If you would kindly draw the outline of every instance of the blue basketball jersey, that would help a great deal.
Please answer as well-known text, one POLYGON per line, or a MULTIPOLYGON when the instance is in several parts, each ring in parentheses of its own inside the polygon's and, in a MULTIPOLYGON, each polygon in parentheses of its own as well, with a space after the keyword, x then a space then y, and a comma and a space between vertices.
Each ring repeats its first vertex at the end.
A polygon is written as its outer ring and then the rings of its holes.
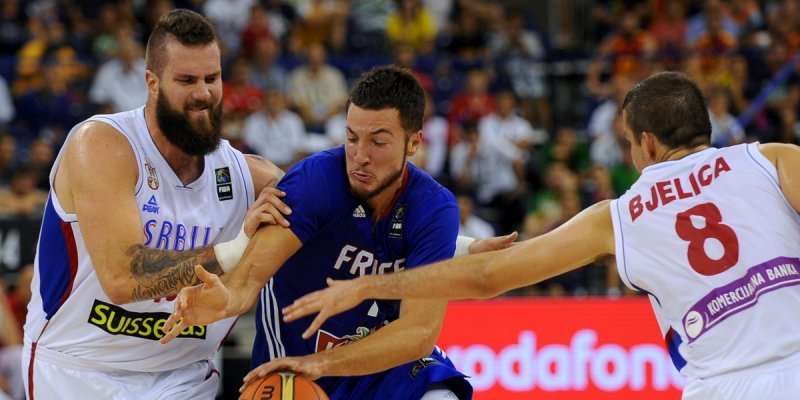
MULTIPOLYGON (((350 193, 345 166, 344 147, 339 147, 317 153, 301 161, 288 172, 279 185, 288 195, 284 200, 294 210, 288 218, 293 232, 304 244, 279 270, 260 293, 257 312, 257 332, 252 361, 254 367, 277 357, 306 355, 350 343, 364 337, 399 317, 400 301, 369 300, 350 310, 331 318, 307 341, 300 336, 312 321, 313 315, 288 324, 281 321, 281 309, 305 294, 327 287, 326 278, 349 280, 363 275, 392 273, 452 257, 454 252, 459 220, 457 204, 452 194, 419 169, 408 162, 402 185, 390 210, 373 225, 372 212, 365 202, 350 193)), ((318 382, 332 399, 365 398, 389 398, 384 393, 397 393, 397 385, 420 386, 398 398, 419 398, 430 383, 456 379, 455 387, 463 389, 462 399, 472 395, 469 386, 444 355, 435 350, 431 357, 378 374, 352 378, 322 378, 318 382)))

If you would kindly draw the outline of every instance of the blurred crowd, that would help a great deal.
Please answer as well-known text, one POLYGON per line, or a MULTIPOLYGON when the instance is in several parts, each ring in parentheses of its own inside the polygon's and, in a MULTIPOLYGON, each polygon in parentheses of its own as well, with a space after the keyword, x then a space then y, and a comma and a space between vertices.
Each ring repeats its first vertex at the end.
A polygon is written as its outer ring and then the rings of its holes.
MULTIPOLYGON (((67 133, 75 124, 96 113, 109 113, 140 107, 146 100, 144 48, 151 27, 164 12, 178 6, 204 13, 215 25, 223 48, 224 109, 223 136, 242 151, 260 154, 285 169, 307 154, 344 142, 345 108, 349 85, 367 68, 392 62, 412 69, 427 93, 423 149, 411 160, 456 193, 461 211, 462 234, 483 237, 519 230, 524 240, 554 229, 592 203, 621 195, 637 177, 623 137, 618 107, 626 91, 643 78, 660 70, 681 70, 697 81, 707 97, 713 129, 712 142, 717 147, 752 141, 799 142, 800 82, 796 59, 800 41, 800 2, 796 0, 662 0, 634 1, 546 0, 533 2, 505 0, 0 0, 0 215, 38 222, 47 197, 49 169, 67 133)), ((516 295, 619 295, 626 292, 618 281, 612 259, 519 291, 516 295)), ((5 283, 13 302, 25 301, 24 284, 5 283)), ((0 342, 12 344, 18 339, 6 331, 0 342)), ((24 316, 24 309, 2 313, 8 318, 24 316)))

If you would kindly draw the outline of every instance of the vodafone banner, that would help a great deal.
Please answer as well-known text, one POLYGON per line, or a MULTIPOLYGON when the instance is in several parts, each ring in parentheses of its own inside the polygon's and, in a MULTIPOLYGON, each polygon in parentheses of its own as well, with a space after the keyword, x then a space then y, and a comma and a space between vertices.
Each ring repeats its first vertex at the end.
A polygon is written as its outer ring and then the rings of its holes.
POLYGON ((523 299, 515 298, 480 301, 451 302, 438 344, 446 352, 461 371, 472 377, 470 381, 475 389, 475 400, 504 400, 525 399, 550 400, 623 399, 678 400, 685 381, 674 367, 667 352, 648 300, 642 296, 614 300, 602 298, 566 299, 523 299))

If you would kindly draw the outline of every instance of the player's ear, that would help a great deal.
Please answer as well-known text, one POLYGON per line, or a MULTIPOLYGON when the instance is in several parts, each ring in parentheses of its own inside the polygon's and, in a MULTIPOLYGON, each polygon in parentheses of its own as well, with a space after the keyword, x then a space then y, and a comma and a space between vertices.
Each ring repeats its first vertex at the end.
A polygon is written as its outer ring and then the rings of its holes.
POLYGON ((422 132, 421 130, 411 134, 407 144, 407 150, 406 152, 409 157, 413 156, 417 152, 422 141, 422 132))
POLYGON ((154 98, 158 95, 159 79, 155 72, 148 69, 145 74, 145 79, 149 94, 154 98))
POLYGON ((641 137, 641 147, 646 156, 647 156, 649 161, 655 161, 656 155, 657 146, 659 142, 655 135, 647 131, 643 131, 641 137))

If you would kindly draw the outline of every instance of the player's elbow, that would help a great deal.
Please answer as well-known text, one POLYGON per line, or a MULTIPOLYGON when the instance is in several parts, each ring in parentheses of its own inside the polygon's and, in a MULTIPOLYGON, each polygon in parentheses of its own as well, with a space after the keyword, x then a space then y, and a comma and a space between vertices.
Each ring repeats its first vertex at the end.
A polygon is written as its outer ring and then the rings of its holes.
POLYGON ((111 285, 107 286, 103 285, 103 289, 106 295, 111 302, 116 305, 121 305, 129 303, 133 301, 130 291, 126 291, 121 285, 111 285))
POLYGON ((129 287, 125 285, 126 279, 123 277, 118 277, 100 276, 103 274, 98 274, 98 279, 105 295, 107 296, 110 302, 116 305, 120 305, 130 303, 134 301, 132 292, 129 287))
POLYGON ((474 282, 475 288, 475 298, 484 299, 495 297, 503 293, 507 290, 504 286, 502 272, 490 265, 489 260, 484 260, 481 266, 480 271, 474 282))
POLYGON ((433 327, 423 326, 419 326, 415 333, 416 340, 413 346, 410 347, 410 360, 416 360, 430 355, 435 346, 440 330, 433 327))

